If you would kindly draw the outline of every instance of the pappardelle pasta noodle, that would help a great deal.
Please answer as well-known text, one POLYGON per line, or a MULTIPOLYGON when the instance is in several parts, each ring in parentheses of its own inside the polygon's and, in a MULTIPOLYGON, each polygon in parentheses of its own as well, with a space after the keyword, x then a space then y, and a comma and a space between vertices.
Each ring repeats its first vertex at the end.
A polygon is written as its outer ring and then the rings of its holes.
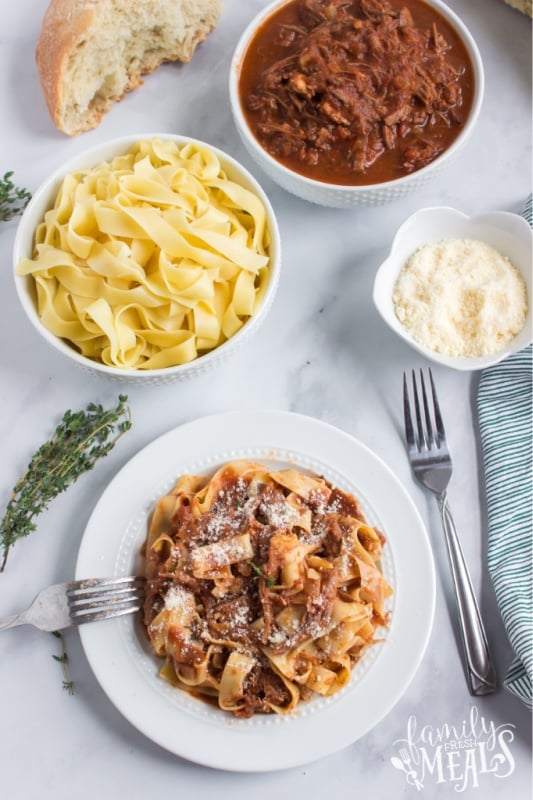
POLYGON ((375 639, 376 629, 389 623, 386 601, 393 591, 381 573, 380 560, 385 539, 381 532, 367 524, 355 497, 334 487, 322 478, 292 469, 272 470, 261 464, 239 459, 221 466, 211 478, 183 474, 172 491, 157 502, 145 545, 147 588, 143 619, 155 653, 165 659, 160 674, 174 686, 208 700, 238 717, 247 718, 256 713, 287 713, 312 695, 331 696, 348 683, 353 667, 375 639))
POLYGON ((257 310, 269 278, 269 233, 264 205, 255 193, 227 178, 214 151, 193 142, 181 145, 171 140, 155 140, 137 142, 130 151, 98 166, 66 176, 54 204, 36 230, 33 259, 21 258, 16 273, 34 277, 37 307, 42 324, 57 337, 67 340, 84 356, 117 368, 147 370, 184 364, 230 339, 257 310))

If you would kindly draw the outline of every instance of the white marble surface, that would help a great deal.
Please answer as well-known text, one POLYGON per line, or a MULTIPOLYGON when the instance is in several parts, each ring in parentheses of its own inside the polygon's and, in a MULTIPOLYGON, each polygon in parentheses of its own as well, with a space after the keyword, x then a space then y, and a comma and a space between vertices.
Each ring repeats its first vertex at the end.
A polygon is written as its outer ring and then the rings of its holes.
MULTIPOLYGON (((293 410, 323 419, 356 436, 383 458, 403 482, 430 528, 438 567, 437 609, 428 651, 409 689, 388 716, 369 734, 343 751, 308 766, 277 773, 254 775, 219 772, 188 763, 153 744, 121 717, 103 693, 92 674, 74 629, 65 635, 77 693, 72 698, 62 690, 60 668, 50 655, 57 650, 56 639, 26 627, 1 634, 0 770, 2 794, 15 800, 165 796, 211 798, 336 797, 397 798, 417 794, 390 762, 396 739, 404 737, 411 714, 421 726, 461 725, 475 705, 488 724, 514 726, 510 748, 513 770, 506 778, 481 773, 478 787, 471 779, 462 795, 481 800, 529 796, 530 750, 530 714, 504 691, 474 702, 467 692, 459 655, 449 572, 434 503, 412 481, 404 450, 401 426, 401 370, 425 365, 424 360, 392 334, 378 317, 370 300, 373 277, 398 225, 413 211, 426 205, 449 204, 472 214, 495 209, 518 211, 530 189, 530 22, 499 0, 449 0, 478 41, 486 71, 486 96, 476 133, 454 164, 422 192, 388 207, 349 211, 325 210, 294 198, 267 181, 245 155, 232 124, 228 102, 227 75, 231 52, 242 29, 264 1, 227 1, 219 27, 186 67, 165 66, 147 79, 145 85, 112 110, 97 130, 72 139, 60 135, 49 121, 32 56, 46 0, 3 0, 0 37, 1 171, 14 170, 17 182, 34 190, 52 169, 83 148, 125 132, 169 131, 200 137, 238 157, 262 181, 279 217, 284 253, 281 285, 272 312, 256 338, 232 361, 217 371, 188 383, 128 391, 135 426, 114 452, 51 506, 39 521, 38 532, 15 547, 0 581, 0 617, 24 607, 42 586, 72 578, 77 551, 90 512, 109 480, 131 456, 156 436, 188 420, 225 409, 264 408, 293 410)), ((0 436, 2 443, 0 498, 2 505, 36 445, 49 436, 64 408, 82 408, 91 400, 112 404, 117 392, 115 384, 77 371, 37 338, 19 307, 11 277, 11 253, 16 222, 0 226, 1 281, 0 436)), ((474 403, 478 376, 436 367, 435 373, 456 466, 450 496, 501 679, 512 658, 484 562, 486 543, 486 515, 474 403)), ((420 797, 455 797, 455 783, 447 772, 442 782, 429 775, 420 797)))

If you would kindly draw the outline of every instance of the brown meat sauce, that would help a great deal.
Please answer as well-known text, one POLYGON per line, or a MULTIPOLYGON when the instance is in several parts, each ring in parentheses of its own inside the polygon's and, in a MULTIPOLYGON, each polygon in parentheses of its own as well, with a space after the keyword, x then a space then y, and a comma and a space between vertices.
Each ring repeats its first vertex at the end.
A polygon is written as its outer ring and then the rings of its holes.
MULTIPOLYGON (((164 605, 166 595, 171 585, 178 583, 194 592, 202 610, 202 624, 193 631, 195 642, 187 639, 180 628, 169 628, 169 637, 175 649, 175 657, 181 666, 193 666, 203 660, 202 638, 205 633, 217 640, 229 640, 240 643, 245 651, 255 657, 256 665, 246 678, 243 706, 233 713, 239 717, 248 717, 257 712, 271 713, 269 704, 285 705, 291 698, 282 680, 271 668, 269 660, 261 650, 267 643, 276 654, 283 653, 321 630, 321 626, 329 620, 337 590, 337 574, 334 568, 325 576, 319 596, 310 595, 298 631, 289 638, 271 642, 268 638, 277 630, 275 615, 294 600, 294 589, 282 591, 278 583, 280 565, 270 559, 270 545, 273 535, 280 530, 265 518, 265 512, 274 513, 285 498, 284 489, 261 484, 254 498, 247 497, 247 485, 229 476, 210 511, 198 518, 192 518, 189 504, 183 503, 173 518, 168 533, 175 543, 171 549, 164 548, 151 554, 153 571, 158 575, 148 580, 144 610, 144 622, 147 628, 164 605), (213 580, 196 578, 178 564, 183 545, 192 548, 222 540, 245 531, 249 531, 255 555, 254 571, 245 562, 231 566, 232 583, 223 598, 213 596, 213 580), (259 617, 263 618, 263 627, 258 629, 251 623, 259 617)), ((364 519, 357 499, 337 488, 328 488, 326 504, 320 514, 316 514, 309 539, 314 545, 315 552, 322 556, 338 554, 342 533, 336 522, 338 514, 350 514, 357 519, 364 519)), ((223 645, 215 645, 222 666, 229 654, 223 645)), ((191 694, 215 705, 215 700, 193 689, 191 694)), ((308 500, 308 506, 316 512, 313 500, 308 500)), ((305 532, 301 531, 300 541, 306 540, 305 532)), ((306 697, 305 687, 301 688, 301 696, 306 697)), ((210 670, 216 666, 216 654, 210 670)))
POLYGON ((345 185, 373 185, 398 178, 430 164, 453 143, 463 128, 473 104, 474 72, 465 45, 448 22, 422 0, 293 0, 271 15, 259 29, 243 57, 239 82, 241 102, 249 127, 264 149, 288 168, 316 180, 345 185))

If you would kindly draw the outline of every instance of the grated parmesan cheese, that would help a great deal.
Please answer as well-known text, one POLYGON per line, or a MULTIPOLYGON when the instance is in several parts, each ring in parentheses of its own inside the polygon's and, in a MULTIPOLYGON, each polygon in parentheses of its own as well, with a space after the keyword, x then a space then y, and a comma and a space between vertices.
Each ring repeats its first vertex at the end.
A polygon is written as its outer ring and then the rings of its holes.
POLYGON ((464 239, 447 239, 420 247, 409 259, 400 273, 393 291, 393 302, 397 318, 417 342, 439 353, 451 356, 474 357, 497 353, 523 329, 527 313, 527 295, 524 280, 509 259, 484 242, 464 239))
POLYGON ((179 585, 173 584, 169 589, 165 597, 165 607, 167 610, 174 611, 183 612, 191 608, 191 603, 194 608, 194 596, 191 592, 179 585))
POLYGON ((262 502, 259 507, 264 514, 270 524, 280 529, 292 527, 292 523, 300 518, 299 513, 291 506, 287 504, 283 499, 275 503, 268 503, 262 502))

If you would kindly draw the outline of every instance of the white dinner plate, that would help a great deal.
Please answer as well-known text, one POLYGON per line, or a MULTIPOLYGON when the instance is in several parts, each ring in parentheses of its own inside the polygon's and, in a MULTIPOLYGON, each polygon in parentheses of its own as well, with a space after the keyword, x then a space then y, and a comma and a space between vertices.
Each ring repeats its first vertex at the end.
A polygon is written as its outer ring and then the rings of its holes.
POLYGON ((158 498, 170 489, 182 473, 212 473, 219 464, 237 458, 259 459, 273 466, 290 464, 322 475, 338 487, 356 495, 370 524, 377 526, 387 538, 382 561, 383 572, 395 591, 390 603, 391 623, 381 642, 368 649, 355 668, 348 686, 330 698, 320 697, 301 704, 291 715, 258 715, 243 721, 169 685, 157 675, 162 662, 152 653, 139 619, 132 616, 81 626, 80 633, 85 652, 99 683, 120 712, 141 732, 171 752, 202 765, 235 771, 251 772, 289 768, 314 761, 351 744, 378 723, 398 701, 415 675, 428 641, 433 618, 435 598, 435 574, 433 558, 425 527, 410 497, 389 468, 365 446, 342 431, 315 419, 283 411, 238 411, 206 417, 181 426, 156 439, 130 460, 112 481, 96 505, 83 537, 76 566, 76 578, 137 574, 143 568, 141 551, 152 510, 158 498))

